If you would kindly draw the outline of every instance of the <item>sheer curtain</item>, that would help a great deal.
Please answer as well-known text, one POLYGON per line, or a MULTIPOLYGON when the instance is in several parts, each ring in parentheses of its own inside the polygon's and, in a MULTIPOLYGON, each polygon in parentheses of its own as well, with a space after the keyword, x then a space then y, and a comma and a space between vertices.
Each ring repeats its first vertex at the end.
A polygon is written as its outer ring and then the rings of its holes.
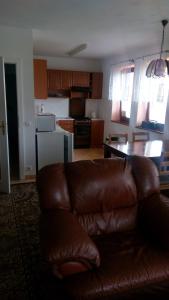
MULTIPOLYGON (((164 124, 165 122, 166 109, 168 97, 169 89, 169 77, 161 78, 147 78, 145 74, 146 74, 146 70, 148 65, 150 62, 154 57, 150 57, 148 58, 140 59, 138 70, 136 66, 136 74, 139 73, 139 79, 137 84, 138 85, 134 87, 137 89, 136 93, 136 99, 138 103, 139 101, 139 108, 143 110, 147 105, 149 102, 149 111, 148 115, 149 121, 155 121, 164 124)), ((138 116, 144 120, 146 116, 141 116, 139 110, 138 112, 138 116)))
POLYGON ((133 126, 140 125, 142 124, 142 121, 154 121, 163 124, 165 123, 166 110, 169 93, 169 76, 164 78, 146 78, 146 70, 148 65, 152 59, 156 59, 158 56, 152 56, 150 57, 137 59, 135 62, 134 71, 134 80, 129 74, 129 68, 133 68, 133 64, 128 62, 116 65, 112 67, 109 84, 109 98, 112 102, 112 119, 116 121, 116 120, 120 120, 120 113, 124 114, 123 113, 123 109, 127 117, 132 119, 133 126), (133 104, 132 108, 137 107, 137 111, 134 111, 135 116, 132 116, 133 110, 131 112, 131 117, 130 114, 131 103, 129 104, 128 100, 130 97, 133 104), (133 80, 133 84, 131 83, 133 80))
POLYGON ((109 98, 112 102, 112 106, 120 108, 119 107, 118 103, 121 103, 121 109, 122 113, 123 115, 123 112, 126 117, 130 118, 131 100, 132 96, 133 82, 133 72, 131 72, 131 68, 134 67, 133 63, 126 62, 112 67, 110 78, 109 87, 109 98))
POLYGON ((111 69, 109 85, 109 100, 113 102, 119 102, 121 98, 121 92, 120 87, 121 79, 121 75, 120 71, 123 66, 123 64, 121 64, 119 65, 113 66, 111 69))

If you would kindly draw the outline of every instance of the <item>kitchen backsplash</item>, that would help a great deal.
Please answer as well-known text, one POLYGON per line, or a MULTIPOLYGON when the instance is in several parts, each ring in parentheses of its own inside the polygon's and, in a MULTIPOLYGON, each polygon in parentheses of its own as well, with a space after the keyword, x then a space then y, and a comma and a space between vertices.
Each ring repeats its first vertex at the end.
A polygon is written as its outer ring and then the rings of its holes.
POLYGON ((69 99, 67 98, 57 98, 57 101, 56 98, 49 98, 46 100, 35 100, 35 113, 36 113, 40 112, 41 106, 42 103, 44 107, 44 112, 48 113, 52 113, 56 114, 57 117, 68 117, 69 115, 69 99))
MULTIPOLYGON (((52 113, 56 114, 56 117, 68 117, 69 115, 69 98, 49 98, 46 100, 35 100, 35 113, 39 113, 41 109, 41 105, 43 104, 43 106, 44 112, 48 113, 52 113)), ((85 116, 90 117, 92 117, 92 113, 94 112, 97 119, 99 116, 98 117, 99 111, 99 102, 98 100, 90 99, 86 99, 85 106, 85 116)))
POLYGON ((101 100, 87 99, 86 100, 85 110, 85 114, 87 117, 91 117, 95 115, 95 118, 98 118, 99 116, 99 101, 101 100))

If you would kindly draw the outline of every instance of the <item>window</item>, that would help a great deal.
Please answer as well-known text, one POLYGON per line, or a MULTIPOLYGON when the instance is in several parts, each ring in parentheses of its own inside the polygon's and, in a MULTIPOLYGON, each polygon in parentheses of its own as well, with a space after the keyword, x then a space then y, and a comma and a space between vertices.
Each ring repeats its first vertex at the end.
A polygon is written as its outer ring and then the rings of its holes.
POLYGON ((164 128, 166 112, 168 96, 169 88, 169 77, 161 78, 148 78, 145 76, 145 72, 147 65, 146 63, 144 69, 144 71, 141 75, 139 94, 139 98, 137 118, 137 126, 147 129, 163 132, 164 128))
POLYGON ((134 69, 134 65, 128 65, 126 66, 121 66, 114 68, 112 74, 111 74, 109 90, 109 97, 112 101, 112 121, 121 122, 119 123, 129 124, 131 108, 132 95, 133 87, 134 69))
POLYGON ((134 72, 134 68, 125 68, 121 70, 121 116, 124 117, 130 118, 131 104, 132 95, 133 83, 134 72))

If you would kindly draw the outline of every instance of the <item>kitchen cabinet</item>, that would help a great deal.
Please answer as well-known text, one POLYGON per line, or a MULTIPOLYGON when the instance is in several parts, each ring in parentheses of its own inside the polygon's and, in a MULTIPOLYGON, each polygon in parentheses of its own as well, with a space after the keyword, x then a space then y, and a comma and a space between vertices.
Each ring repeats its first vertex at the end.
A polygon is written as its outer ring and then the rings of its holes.
POLYGON ((102 97, 102 89, 103 73, 99 72, 90 72, 78 71, 64 70, 48 69, 47 72, 47 86, 48 96, 61 97, 82 97, 94 99, 101 99, 102 97), (82 87, 91 88, 91 92, 86 92, 85 94, 79 91, 79 95, 78 92, 71 91, 71 86, 82 87), (69 93, 74 93, 72 94, 69 93))
POLYGON ((91 122, 91 147, 96 147, 96 148, 98 147, 102 147, 103 143, 104 127, 104 120, 98 119, 92 119, 91 122))
POLYGON ((72 71, 67 71, 63 70, 62 72, 61 70, 61 83, 62 89, 70 89, 70 88, 72 85, 72 71))
POLYGON ((47 61, 42 59, 35 59, 33 60, 34 70, 34 97, 38 99, 47 99, 48 95, 47 97, 47 61))
POLYGON ((61 71, 59 70, 47 70, 47 79, 48 91, 53 91, 61 89, 62 86, 61 81, 61 71))
POLYGON ((53 94, 55 96, 69 96, 69 92, 70 88, 72 85, 72 71, 58 70, 53 70, 49 69, 47 72, 48 86, 48 92, 49 96, 53 94))
POLYGON ((90 73, 88 72, 76 71, 72 71, 72 84, 73 86, 88 87, 90 86, 90 73))
POLYGON ((95 72, 91 73, 91 88, 92 90, 91 95, 91 99, 101 99, 102 97, 102 93, 103 77, 103 73, 99 72, 95 72))
POLYGON ((75 120, 71 119, 66 120, 68 119, 64 119, 62 120, 58 120, 58 122, 57 122, 59 126, 63 128, 63 129, 72 133, 74 133, 74 121, 75 120))

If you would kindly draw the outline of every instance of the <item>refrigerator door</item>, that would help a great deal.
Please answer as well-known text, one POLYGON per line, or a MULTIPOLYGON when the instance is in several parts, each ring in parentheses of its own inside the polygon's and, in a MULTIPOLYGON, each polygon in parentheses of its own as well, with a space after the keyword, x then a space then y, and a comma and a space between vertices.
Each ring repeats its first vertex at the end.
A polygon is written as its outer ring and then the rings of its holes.
POLYGON ((65 162, 72 161, 73 151, 73 134, 69 133, 65 133, 61 131, 56 133, 56 131, 54 132, 40 132, 36 134, 36 167, 37 171, 41 169, 43 167, 47 165, 52 164, 59 162, 65 162))
POLYGON ((67 131, 64 135, 64 162, 72 162, 73 158, 73 140, 74 142, 73 134, 68 132, 67 131))

